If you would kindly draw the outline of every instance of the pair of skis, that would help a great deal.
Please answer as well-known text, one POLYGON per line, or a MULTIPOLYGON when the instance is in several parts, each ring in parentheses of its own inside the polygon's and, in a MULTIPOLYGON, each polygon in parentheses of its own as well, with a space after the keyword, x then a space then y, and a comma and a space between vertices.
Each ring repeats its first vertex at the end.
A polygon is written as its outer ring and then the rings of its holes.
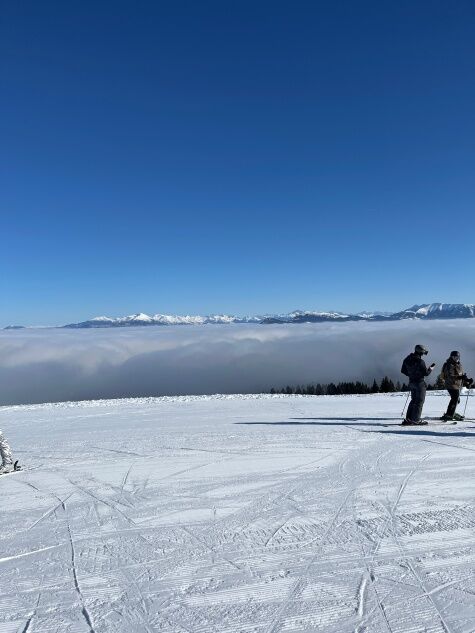
POLYGON ((464 420, 444 420, 440 418, 423 418, 424 424, 405 424, 401 423, 401 426, 410 427, 428 426, 439 425, 455 425, 459 422, 474 422, 474 419, 465 418, 464 420))

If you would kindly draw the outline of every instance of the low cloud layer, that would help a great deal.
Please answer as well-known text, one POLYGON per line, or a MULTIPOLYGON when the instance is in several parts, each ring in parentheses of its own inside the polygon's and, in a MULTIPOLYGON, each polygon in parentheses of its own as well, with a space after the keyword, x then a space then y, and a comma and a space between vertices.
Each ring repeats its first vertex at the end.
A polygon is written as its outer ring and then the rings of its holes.
POLYGON ((186 394, 235 393, 268 391, 272 387, 320 382, 351 380, 371 381, 387 374, 395 380, 403 378, 399 372, 402 359, 419 341, 430 349, 428 360, 437 362, 438 370, 452 349, 461 350, 463 363, 468 374, 475 375, 475 319, 428 322, 406 321, 387 323, 368 323, 283 325, 185 326, 138 328, 106 330, 24 330, 0 332, 0 405, 89 399, 186 394))

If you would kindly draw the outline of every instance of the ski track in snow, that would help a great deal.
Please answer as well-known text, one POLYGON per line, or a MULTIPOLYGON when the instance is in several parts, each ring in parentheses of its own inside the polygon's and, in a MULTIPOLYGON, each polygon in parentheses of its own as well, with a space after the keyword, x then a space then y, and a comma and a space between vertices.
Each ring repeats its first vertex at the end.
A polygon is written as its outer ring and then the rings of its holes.
MULTIPOLYGON (((26 469, 0 480, 0 633, 274 633, 295 632, 356 633, 475 633, 475 423, 468 421, 457 425, 404 428, 397 425, 403 399, 398 395, 311 397, 253 395, 134 399, 0 408, 0 424, 26 469)), ((428 416, 440 414, 448 402, 439 394, 429 394, 425 409, 428 416)))

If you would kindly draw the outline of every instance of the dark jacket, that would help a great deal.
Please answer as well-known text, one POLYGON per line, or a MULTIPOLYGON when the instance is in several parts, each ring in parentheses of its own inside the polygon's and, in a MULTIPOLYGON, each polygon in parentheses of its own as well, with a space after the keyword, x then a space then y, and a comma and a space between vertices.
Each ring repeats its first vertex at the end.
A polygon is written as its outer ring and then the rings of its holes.
POLYGON ((401 372, 408 377, 411 383, 417 383, 422 381, 431 373, 432 369, 427 367, 422 357, 414 353, 410 353, 404 360, 401 368, 401 372))
POLYGON ((451 389, 461 390, 463 385, 463 381, 464 373, 463 368, 460 363, 460 361, 458 361, 453 357, 449 357, 444 364, 442 370, 442 375, 444 379, 446 388, 451 389))

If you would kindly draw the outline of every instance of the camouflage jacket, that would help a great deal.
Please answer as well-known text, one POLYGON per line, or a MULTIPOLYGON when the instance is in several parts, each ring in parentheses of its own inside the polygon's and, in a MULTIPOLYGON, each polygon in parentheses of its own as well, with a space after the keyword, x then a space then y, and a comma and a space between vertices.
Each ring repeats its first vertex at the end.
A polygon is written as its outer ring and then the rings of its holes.
POLYGON ((442 375, 444 379, 446 388, 451 389, 461 390, 463 385, 463 381, 464 371, 462 366, 460 362, 456 360, 451 356, 444 364, 442 370, 442 375))

